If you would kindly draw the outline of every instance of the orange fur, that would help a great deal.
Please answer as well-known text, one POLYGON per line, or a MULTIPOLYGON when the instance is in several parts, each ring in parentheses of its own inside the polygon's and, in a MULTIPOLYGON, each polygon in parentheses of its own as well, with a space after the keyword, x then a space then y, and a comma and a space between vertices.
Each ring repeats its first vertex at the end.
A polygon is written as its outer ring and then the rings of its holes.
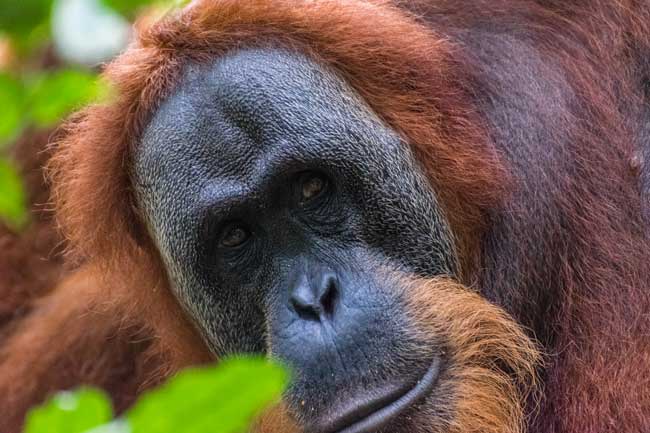
POLYGON ((0 392, 4 417, 0 417, 0 432, 13 432, 21 425, 26 411, 53 391, 85 384, 90 384, 106 388, 116 398, 115 402, 118 410, 126 408, 142 390, 158 383, 181 368, 211 361, 212 357, 187 321, 174 300, 152 282, 149 276, 130 272, 142 272, 144 267, 128 269, 123 279, 113 275, 100 279, 98 269, 86 266, 69 276, 50 294, 36 302, 30 315, 18 324, 11 335, 0 348, 0 392))
POLYGON ((528 405, 535 400, 538 385, 537 372, 541 365, 541 358, 537 347, 527 336, 516 322, 501 309, 489 303, 478 294, 456 282, 447 279, 415 280, 407 284, 405 289, 407 308, 416 324, 415 328, 421 330, 425 338, 432 335, 441 336, 445 343, 448 369, 444 370, 435 393, 453 400, 450 420, 439 419, 432 413, 422 419, 426 432, 465 433, 520 433, 525 431, 527 413, 532 409, 528 405))
POLYGON ((29 312, 31 302, 51 290, 53 285, 63 274, 62 266, 63 260, 61 238, 53 228, 53 216, 47 209, 49 190, 43 179, 43 165, 51 154, 43 151, 51 131, 32 132, 28 130, 11 149, 11 157, 16 164, 26 187, 27 205, 30 211, 30 220, 27 226, 18 233, 0 223, 0 346, 15 324, 29 312))
POLYGON ((257 422, 252 428, 252 433, 300 433, 301 430, 286 412, 282 405, 280 405, 267 411, 257 422))

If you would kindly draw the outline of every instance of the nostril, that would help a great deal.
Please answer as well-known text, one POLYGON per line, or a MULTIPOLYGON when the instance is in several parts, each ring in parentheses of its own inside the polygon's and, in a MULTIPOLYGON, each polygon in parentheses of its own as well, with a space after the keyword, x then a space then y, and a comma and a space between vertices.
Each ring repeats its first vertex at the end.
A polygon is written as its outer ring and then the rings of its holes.
POLYGON ((335 273, 325 272, 311 278, 302 277, 292 291, 290 298, 290 304, 294 311, 303 319, 320 321, 325 318, 333 316, 339 294, 338 280, 335 273))
POLYGON ((305 290, 304 291, 304 286, 295 291, 291 297, 291 305, 299 316, 307 320, 313 320, 320 321, 321 309, 320 304, 316 302, 313 296, 305 290))
POLYGON ((323 290, 320 297, 320 303, 322 307, 324 313, 330 316, 333 315, 335 306, 336 300, 338 296, 338 289, 337 284, 336 277, 330 274, 325 280, 323 286, 323 290))

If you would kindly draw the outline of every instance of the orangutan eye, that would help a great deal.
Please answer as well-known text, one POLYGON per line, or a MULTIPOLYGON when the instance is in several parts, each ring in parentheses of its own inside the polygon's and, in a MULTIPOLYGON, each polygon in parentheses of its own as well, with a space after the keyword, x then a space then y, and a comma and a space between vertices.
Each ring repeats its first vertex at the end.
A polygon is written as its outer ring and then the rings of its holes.
POLYGON ((250 233, 246 229, 241 226, 237 225, 232 225, 225 230, 220 240, 220 245, 226 248, 232 248, 237 247, 243 244, 249 239, 250 233))
POLYGON ((301 203, 304 203, 313 199, 319 196, 323 191, 326 187, 327 180, 321 175, 313 173, 308 173, 303 175, 301 179, 301 203))

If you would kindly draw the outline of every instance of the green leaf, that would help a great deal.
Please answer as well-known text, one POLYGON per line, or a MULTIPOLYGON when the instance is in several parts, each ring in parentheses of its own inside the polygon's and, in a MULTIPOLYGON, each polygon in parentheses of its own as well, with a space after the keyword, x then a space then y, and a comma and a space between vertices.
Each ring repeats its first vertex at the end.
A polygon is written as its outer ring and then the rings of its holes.
POLYGON ((217 367, 186 370, 160 388, 143 396, 129 412, 126 417, 130 424, 132 433, 237 433, 245 431, 255 416, 271 403, 278 401, 287 382, 288 376, 285 369, 262 359, 252 358, 235 358, 221 362, 217 367))
POLYGON ((132 17, 140 10, 145 6, 150 5, 157 2, 150 0, 102 0, 105 5, 118 12, 126 17, 132 17))
POLYGON ((60 393, 44 405, 28 413, 25 433, 242 433, 248 428, 254 417, 270 404, 278 401, 287 382, 288 374, 283 367, 260 358, 241 357, 224 361, 215 367, 197 368, 186 370, 158 389, 145 393, 124 418, 109 423, 112 414, 110 402, 103 392, 87 388, 74 392, 60 393))
POLYGON ((0 148, 16 137, 22 128, 24 105, 23 101, 24 97, 24 90, 21 83, 16 79, 6 74, 0 73, 0 107, 2 107, 2 115, 0 115, 0 148))
POLYGON ((48 20, 51 11, 53 0, 0 0, 0 31, 8 34, 15 38, 23 39, 28 37, 33 30, 42 25, 48 20))
POLYGON ((13 165, 8 161, 0 159, 0 217, 11 227, 15 229, 21 228, 27 221, 28 216, 26 208, 26 196, 19 173, 13 165))
POLYGON ((77 70, 60 70, 55 72, 42 74, 36 77, 29 84, 29 116, 38 127, 50 127, 59 122, 71 112, 92 101, 106 94, 105 86, 91 73, 77 70))
POLYGON ((174 8, 180 8, 185 6, 191 2, 191 0, 101 0, 105 5, 124 16, 128 18, 132 18, 146 6, 154 6, 162 10, 174 8))
POLYGON ((108 422, 112 416, 111 404, 107 396, 101 391, 89 388, 83 388, 74 392, 62 392, 56 395, 44 405, 31 411, 28 415, 26 425, 25 433, 82 433, 108 422))

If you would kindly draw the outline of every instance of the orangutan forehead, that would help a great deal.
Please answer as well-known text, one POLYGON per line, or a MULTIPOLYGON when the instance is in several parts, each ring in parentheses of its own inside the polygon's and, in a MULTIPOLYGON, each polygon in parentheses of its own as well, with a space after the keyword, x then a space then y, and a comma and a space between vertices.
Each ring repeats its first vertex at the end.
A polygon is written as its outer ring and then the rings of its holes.
POLYGON ((384 146, 391 142, 396 148, 399 140, 396 134, 381 122, 354 90, 332 71, 300 54, 277 49, 248 49, 220 58, 209 65, 192 65, 186 69, 184 77, 172 96, 164 102, 146 129, 136 160, 152 168, 163 169, 159 165, 165 162, 180 164, 190 155, 196 160, 209 159, 205 162, 223 171, 217 175, 238 174, 260 163, 259 156, 288 153, 325 158, 340 158, 346 150, 360 151, 349 147, 384 146), (212 164, 211 158, 216 155, 228 164, 212 164))

